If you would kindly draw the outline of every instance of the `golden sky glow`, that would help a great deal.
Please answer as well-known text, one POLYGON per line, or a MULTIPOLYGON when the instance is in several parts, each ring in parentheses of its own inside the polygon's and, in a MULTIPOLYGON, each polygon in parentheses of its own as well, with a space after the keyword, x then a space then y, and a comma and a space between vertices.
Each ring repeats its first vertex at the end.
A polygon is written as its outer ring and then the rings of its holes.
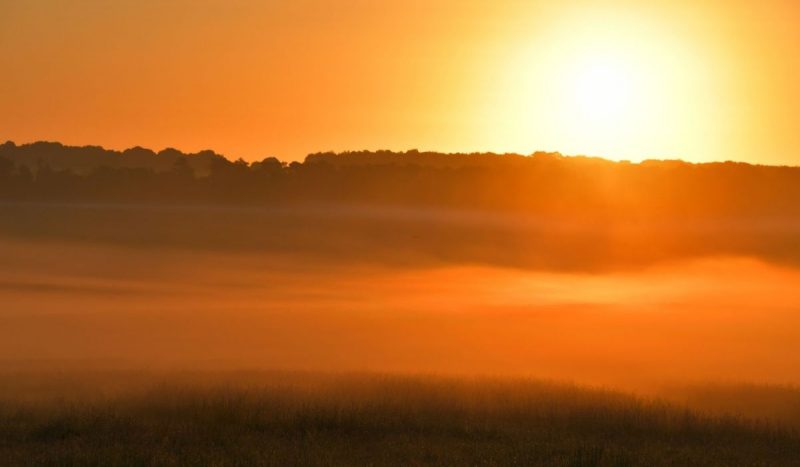
POLYGON ((763 163, 800 164, 800 7, 794 1, 646 1, 346 0, 223 0, 117 1, 0 0, 0 56, 3 62, 0 84, 0 139, 26 142, 43 139, 120 148, 141 144, 158 150, 169 145, 185 150, 212 148, 233 157, 301 159, 308 151, 366 149, 527 152, 545 150, 598 155, 619 159, 680 158, 695 161, 729 159, 763 163))

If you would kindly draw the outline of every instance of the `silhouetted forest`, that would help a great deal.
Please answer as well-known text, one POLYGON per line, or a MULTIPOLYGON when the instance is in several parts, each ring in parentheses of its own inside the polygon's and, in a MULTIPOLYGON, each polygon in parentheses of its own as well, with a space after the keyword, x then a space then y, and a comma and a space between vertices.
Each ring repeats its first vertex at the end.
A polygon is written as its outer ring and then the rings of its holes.
POLYGON ((638 164, 539 152, 528 156, 509 154, 461 154, 370 152, 318 153, 288 164, 271 157, 257 162, 231 161, 209 150, 191 155, 168 149, 159 153, 139 148, 116 153, 95 147, 78 148, 52 143, 21 145, 0 145, 0 237, 23 240, 76 241, 89 243, 297 254, 318 261, 349 261, 401 265, 471 263, 560 270, 601 270, 644 266, 658 261, 707 256, 751 256, 794 265, 800 265, 800 168, 759 166, 740 163, 691 164, 679 161, 649 161, 638 164))
POLYGON ((171 148, 156 152, 138 147, 119 152, 93 146, 75 147, 43 142, 21 145, 10 142, 0 145, 0 198, 6 201, 79 203, 213 204, 282 205, 298 203, 321 203, 370 204, 536 214, 550 218, 587 220, 713 218, 770 218, 783 221, 800 216, 800 167, 759 166, 735 162, 695 164, 678 161, 647 161, 637 164, 540 152, 528 156, 489 153, 453 154, 384 151, 310 154, 303 162, 286 163, 272 157, 257 162, 231 161, 210 150, 188 155, 171 148))

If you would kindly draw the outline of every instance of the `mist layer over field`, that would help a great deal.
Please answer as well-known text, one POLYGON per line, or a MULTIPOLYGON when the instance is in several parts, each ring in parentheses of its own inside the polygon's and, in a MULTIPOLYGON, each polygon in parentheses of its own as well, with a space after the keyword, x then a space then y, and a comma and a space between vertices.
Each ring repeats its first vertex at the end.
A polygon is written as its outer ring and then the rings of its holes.
POLYGON ((0 457, 2 465, 514 465, 795 465, 800 421, 800 303, 795 224, 790 220, 705 219, 598 222, 472 210, 355 205, 289 205, 281 207, 12 202, 0 205, 0 457))
MULTIPOLYGON (((241 370, 241 368, 528 376, 632 388, 683 382, 800 383, 800 270, 757 256, 644 248, 669 236, 630 234, 612 245, 607 238, 583 237, 572 250, 565 244, 577 237, 563 232, 532 235, 528 251, 523 250, 526 230, 514 229, 514 246, 501 256, 509 236, 471 219, 468 228, 438 215, 437 221, 401 218, 394 225, 365 216, 346 221, 306 213, 293 223, 268 216, 248 225, 248 212, 202 213, 203 223, 180 222, 162 210, 131 215, 130 208, 92 207, 91 214, 70 217, 67 207, 48 207, 44 213, 9 227, 0 246, 0 355, 8 368, 139 369, 139 368, 241 370), (228 244, 213 243, 208 237, 228 237, 228 244), (418 230, 430 231, 428 238, 418 238, 418 230), (569 257, 562 264, 547 257, 569 257)), ((27 212, 42 213, 43 207, 28 207, 27 212)))

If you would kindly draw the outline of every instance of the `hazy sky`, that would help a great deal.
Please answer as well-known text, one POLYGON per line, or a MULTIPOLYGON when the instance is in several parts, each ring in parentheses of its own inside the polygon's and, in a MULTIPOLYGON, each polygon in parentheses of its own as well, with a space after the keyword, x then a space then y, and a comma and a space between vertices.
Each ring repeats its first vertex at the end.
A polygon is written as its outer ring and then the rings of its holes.
POLYGON ((22 143, 41 139, 122 148, 140 144, 157 150, 169 146, 185 150, 212 148, 231 157, 301 159, 306 153, 321 150, 370 149, 533 152, 540 149, 622 158, 679 157, 690 160, 731 159, 800 165, 800 3, 781 0, 641 1, 333 0, 0 0, 0 138, 22 143))

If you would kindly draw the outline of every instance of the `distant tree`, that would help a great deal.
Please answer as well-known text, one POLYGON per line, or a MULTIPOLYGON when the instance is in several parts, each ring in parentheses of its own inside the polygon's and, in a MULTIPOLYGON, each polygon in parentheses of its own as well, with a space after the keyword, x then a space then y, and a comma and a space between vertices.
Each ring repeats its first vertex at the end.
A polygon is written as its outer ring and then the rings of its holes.
POLYGON ((0 179, 5 179, 10 178, 13 172, 15 167, 13 162, 6 157, 0 155, 0 179))
POLYGON ((281 174, 285 168, 285 164, 276 158, 274 157, 269 157, 257 162, 253 163, 251 167, 256 174, 272 176, 276 176, 281 174))
POLYGON ((154 151, 137 146, 126 150, 122 152, 121 165, 125 167, 140 167, 152 169, 158 169, 159 163, 159 159, 154 151))
POLYGON ((241 172, 245 171, 250 168, 250 164, 242 158, 238 158, 233 164, 236 170, 241 172))
POLYGON ((156 154, 158 157, 164 159, 176 160, 180 158, 186 156, 182 152, 176 149, 172 148, 166 148, 156 154))
POLYGON ((210 160, 209 166, 210 178, 215 179, 220 179, 225 177, 231 171, 233 164, 232 162, 226 159, 222 158, 214 158, 210 160))
POLYGON ((188 161, 185 156, 181 156, 174 160, 170 173, 177 177, 181 179, 190 179, 194 178, 195 174, 194 169, 190 166, 188 161))
POLYGON ((5 155, 11 155, 16 149, 17 148, 14 142, 10 141, 8 141, 0 145, 0 156, 5 155))

